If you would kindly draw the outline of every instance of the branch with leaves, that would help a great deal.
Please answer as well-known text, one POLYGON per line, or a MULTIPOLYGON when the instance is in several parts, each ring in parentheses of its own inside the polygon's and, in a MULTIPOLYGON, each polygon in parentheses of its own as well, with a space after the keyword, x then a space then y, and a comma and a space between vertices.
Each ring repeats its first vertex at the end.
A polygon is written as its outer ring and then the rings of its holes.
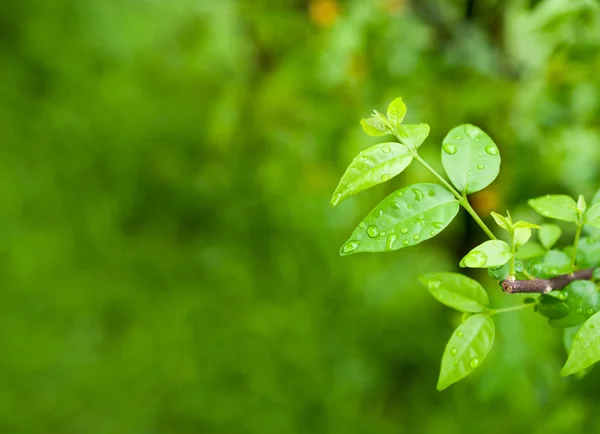
POLYGON ((530 200, 529 205, 543 217, 575 223, 574 243, 562 250, 553 248, 562 235, 562 229, 554 223, 535 224, 521 220, 514 222, 509 212, 504 216, 492 211, 491 216, 499 227, 506 232, 505 241, 496 237, 468 202, 468 195, 483 189, 493 182, 499 173, 501 160, 498 147, 486 133, 474 125, 466 124, 455 127, 444 138, 441 148, 441 159, 449 181, 432 168, 417 152, 431 131, 428 124, 402 124, 407 109, 401 98, 396 98, 388 107, 386 116, 376 111, 371 117, 361 121, 364 132, 373 137, 393 136, 398 141, 386 141, 362 151, 350 164, 334 192, 331 202, 333 208, 349 197, 373 186, 388 181, 406 169, 413 161, 417 161, 437 178, 440 183, 419 183, 404 187, 387 196, 362 220, 339 251, 342 256, 363 252, 389 252, 416 245, 437 235, 449 225, 462 206, 490 239, 471 250, 460 262, 460 267, 486 268, 490 276, 498 280, 506 293, 539 293, 538 299, 528 299, 525 304, 502 309, 490 309, 487 293, 478 282, 458 273, 435 273, 419 279, 439 302, 465 313, 463 322, 454 332, 443 355, 438 390, 442 390, 470 374, 486 357, 494 341, 495 329, 492 315, 529 308, 548 318, 550 326, 565 329, 564 333, 572 338, 567 362, 561 373, 567 375, 583 370, 600 359, 600 326, 594 335, 590 330, 600 324, 600 298, 596 282, 600 277, 596 268, 600 263, 600 191, 593 197, 589 209, 582 195, 577 200, 565 195, 549 195, 530 200), (539 243, 531 240, 533 229, 538 230, 539 243), (572 327, 581 327, 575 335, 572 327), (584 230, 592 233, 582 237, 584 230))

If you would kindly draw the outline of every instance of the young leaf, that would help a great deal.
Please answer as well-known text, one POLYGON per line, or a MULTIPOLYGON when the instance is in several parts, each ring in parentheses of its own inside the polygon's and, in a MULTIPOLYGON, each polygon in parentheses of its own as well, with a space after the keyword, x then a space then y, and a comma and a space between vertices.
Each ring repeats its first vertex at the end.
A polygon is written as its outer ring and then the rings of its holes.
POLYGON ((568 359, 561 371, 561 375, 568 376, 586 368, 599 360, 600 360, 600 313, 596 313, 586 321, 577 333, 573 342, 568 359))
POLYGON ((538 237, 541 243, 547 250, 551 249, 561 236, 562 232, 561 228, 555 224, 547 223, 549 224, 542 224, 540 229, 538 233, 538 237))
POLYGON ((519 227, 514 229, 514 240, 515 248, 517 249, 526 243, 530 239, 531 235, 531 229, 528 227, 519 227))
POLYGON ((532 268, 535 275, 542 278, 552 277, 571 272, 571 259, 566 253, 556 250, 549 250, 532 268))
POLYGON ((583 195, 579 195, 577 202, 577 210, 581 213, 583 214, 586 210, 587 206, 585 199, 583 195))
POLYGON ((591 268, 600 266, 600 239, 593 237, 582 237, 579 242, 577 253, 577 264, 582 268, 591 268))
POLYGON ((511 226, 508 221, 507 218, 495 212, 491 212, 491 215, 495 221, 497 225, 504 229, 508 231, 510 231, 511 226))
POLYGON ((585 280, 580 280, 569 283, 562 291, 558 292, 557 297, 565 303, 569 309, 568 314, 558 319, 552 319, 548 322, 552 327, 561 328, 572 327, 580 324, 587 320, 592 315, 600 310, 600 293, 597 291, 596 286, 593 282, 585 280))
POLYGON ((499 240, 495 240, 493 241, 487 241, 476 247, 467 254, 460 262, 460 267, 479 268, 487 268, 500 266, 506 263, 510 259, 511 255, 510 247, 506 242, 499 240))
POLYGON ((428 136, 430 131, 429 125, 424 123, 419 124, 415 124, 399 125, 397 128, 398 137, 401 142, 410 149, 414 151, 421 145, 428 136))
POLYGON ((527 243, 519 248, 516 253, 515 258, 521 260, 526 260, 530 259, 544 255, 546 251, 541 245, 536 242, 532 241, 527 243))
POLYGON ((592 199, 591 204, 590 202, 590 207, 595 205, 599 203, 600 203, 600 188, 595 194, 592 199))
POLYGON ((450 179, 460 192, 469 194, 481 190, 490 184, 498 175, 501 161, 498 148, 487 134, 480 129, 470 124, 465 124, 452 129, 444 139, 442 147, 442 163, 450 179))
POLYGON ((585 215, 585 224, 598 228, 600 228, 600 203, 598 203, 590 207, 585 215))
POLYGON ((514 222, 513 228, 523 228, 536 229, 540 229, 540 226, 536 224, 531 223, 524 221, 519 221, 515 223, 514 222))
POLYGON ((543 316, 551 320, 559 319, 565 317, 569 312, 569 306, 561 300, 563 298, 559 298, 560 292, 558 291, 553 291, 546 294, 540 296, 538 305, 537 306, 538 312, 543 316))
POLYGON ((529 205, 537 212, 545 217, 572 222, 576 222, 578 218, 577 205, 573 198, 566 195, 547 195, 541 197, 529 200, 529 205))
POLYGON ((364 132, 370 136, 377 137, 391 134, 384 122, 380 119, 374 116, 364 119, 360 122, 364 132))
POLYGON ((476 281, 460 274, 456 273, 446 273, 442 272, 421 276, 419 279, 422 284, 427 287, 430 293, 441 303, 462 312, 476 313, 486 311, 489 305, 488 295, 481 285, 476 281))
POLYGON ((389 142, 376 145, 361 152, 358 155, 351 163, 342 177, 333 195, 331 202, 332 208, 348 197, 368 188, 386 181, 402 172, 412 161, 413 157, 410 151, 402 144, 395 142, 389 142))
POLYGON ((405 105, 401 98, 397 98, 391 102, 388 107, 387 112, 387 117, 392 126, 397 129, 403 120, 407 110, 405 105))
POLYGON ((437 385, 437 390, 442 391, 451 385, 467 376, 480 365, 491 349, 495 335, 495 326, 491 317, 483 314, 478 314, 469 317, 455 330, 447 344, 442 358, 440 374, 437 385))
POLYGON ((373 209, 354 231, 351 237, 341 248, 340 256, 362 252, 376 252, 391 251, 415 245, 433 237, 443 230, 457 214, 459 209, 459 204, 450 192, 438 184, 422 183, 405 187, 389 195, 378 205, 373 209))

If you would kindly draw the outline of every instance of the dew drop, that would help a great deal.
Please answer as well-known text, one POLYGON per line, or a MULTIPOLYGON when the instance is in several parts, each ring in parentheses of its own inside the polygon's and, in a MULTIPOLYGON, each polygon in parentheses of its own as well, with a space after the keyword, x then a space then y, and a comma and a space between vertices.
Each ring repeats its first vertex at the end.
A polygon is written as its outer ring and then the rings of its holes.
POLYGON ((379 235, 379 232, 376 226, 374 225, 372 225, 368 227, 366 231, 369 237, 373 238, 379 235))
POLYGON ((424 196, 423 192, 418 189, 414 188, 412 190, 415 196, 415 200, 420 201, 424 198, 424 196))
POLYGON ((381 147, 381 149, 384 153, 388 153, 392 150, 391 149, 389 145, 385 145, 381 147))
POLYGON ((488 145, 490 146, 485 147, 485 152, 490 155, 494 156, 498 155, 498 151, 497 147, 493 145, 488 145))
POLYGON ((454 136, 453 140, 462 140, 463 138, 462 136, 458 135, 456 136, 454 136))
POLYGON ((355 241, 350 241, 346 243, 342 248, 343 253, 349 253, 357 249, 360 244, 359 242, 355 241))
POLYGON ((457 350, 456 348, 451 348, 450 352, 452 355, 456 355, 458 351, 457 350))
POLYGON ((451 143, 447 143, 443 145, 442 148, 444 152, 450 155, 456 154, 457 150, 456 146, 451 143))
POLYGON ((475 368, 479 365, 480 361, 476 356, 475 358, 471 359, 469 365, 471 368, 475 368))
POLYGON ((459 330, 456 333, 457 336, 459 337, 463 337, 464 335, 463 331, 459 330))
POLYGON ((435 231, 430 231, 430 236, 434 236, 435 235, 435 231))
POLYGON ((492 246, 497 246, 497 242, 496 241, 492 241, 492 246))
POLYGON ((411 203, 410 205, 409 203, 407 206, 408 209, 411 209, 412 207, 411 203))
POLYGON ((434 190, 432 190, 428 192, 428 196, 433 197, 437 194, 436 193, 434 190))
POLYGON ((383 210, 381 209, 378 210, 378 215, 381 216, 383 215, 383 210))
POLYGON ((589 325, 590 330, 591 329, 595 328, 595 324, 591 323, 589 325))
POLYGON ((464 263, 467 267, 474 268, 482 267, 487 263, 488 259, 487 255, 483 252, 479 251, 474 251, 470 253, 463 259, 464 263))
POLYGON ((392 208, 396 209, 400 209, 400 203, 397 202, 393 202, 391 206, 392 208))
POLYGON ((458 364, 458 360, 454 360, 453 363, 454 366, 457 366, 458 364))
POLYGON ((402 243, 404 246, 408 245, 409 243, 409 241, 407 240, 403 240, 402 243))
POLYGON ((393 234, 389 234, 391 235, 388 235, 386 247, 389 250, 393 250, 393 245, 396 241, 397 239, 397 235, 393 234))
POLYGON ((576 309, 576 313, 581 314, 583 313, 583 309, 580 307, 576 309))
POLYGON ((350 183, 346 183, 345 187, 348 189, 351 189, 352 188, 352 184, 350 183))
POLYGON ((439 229, 443 228, 444 226, 445 225, 441 222, 432 222, 431 224, 434 228, 439 229))
POLYGON ((397 197, 401 197, 403 196, 403 192, 402 191, 398 191, 397 193, 396 191, 396 195, 397 197))
POLYGON ((591 316, 592 315, 594 314, 594 309, 590 308, 589 307, 586 311, 586 314, 591 316))
POLYGON ((414 233, 413 238, 415 241, 418 240, 419 240, 420 236, 419 234, 415 234, 414 233))
POLYGON ((367 225, 363 222, 361 222, 360 224, 359 222, 359 227, 363 228, 367 225))
POLYGON ((469 177, 472 173, 472 171, 470 170, 468 170, 467 174, 469 177))
POLYGON ((478 164, 477 167, 479 170, 482 170, 486 167, 482 164, 478 164))
POLYGON ((471 138, 475 140, 479 140, 481 136, 481 132, 478 128, 471 125, 466 125, 465 128, 467 135, 471 138))
POLYGON ((382 181, 386 181, 390 179, 390 176, 386 174, 383 174, 381 177, 382 181))
POLYGON ((408 231, 408 229, 406 228, 402 228, 401 231, 402 234, 406 234, 408 231))
POLYGON ((432 280, 428 282, 428 288, 433 290, 439 288, 439 287, 441 284, 442 283, 438 280, 432 280))

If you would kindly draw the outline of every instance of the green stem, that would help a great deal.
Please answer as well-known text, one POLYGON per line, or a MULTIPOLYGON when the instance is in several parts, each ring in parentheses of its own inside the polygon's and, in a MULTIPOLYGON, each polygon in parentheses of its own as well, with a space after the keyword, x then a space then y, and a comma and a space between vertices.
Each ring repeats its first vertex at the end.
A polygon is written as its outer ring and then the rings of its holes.
POLYGON ((495 240, 497 239, 491 231, 485 224, 478 215, 467 200, 466 195, 462 195, 449 183, 433 168, 424 160, 418 155, 416 151, 413 151, 413 155, 415 159, 436 177, 437 177, 444 186, 455 196, 459 203, 472 217, 476 222, 488 236, 490 239, 495 240))
POLYGON ((513 280, 516 274, 515 263, 516 250, 515 246, 514 235, 514 231, 510 230, 511 246, 511 256, 509 262, 509 276, 511 276, 513 280))
POLYGON ((535 306, 538 303, 529 303, 527 304, 519 305, 506 308, 496 309, 490 309, 488 314, 492 315, 513 311, 524 309, 526 308, 535 306))
POLYGON ((571 270, 575 272, 575 264, 578 245, 579 240, 582 228, 583 225, 578 222, 576 230, 571 259, 571 270))
POLYGON ((530 280, 534 280, 537 279, 526 270, 524 269, 520 272, 530 280))

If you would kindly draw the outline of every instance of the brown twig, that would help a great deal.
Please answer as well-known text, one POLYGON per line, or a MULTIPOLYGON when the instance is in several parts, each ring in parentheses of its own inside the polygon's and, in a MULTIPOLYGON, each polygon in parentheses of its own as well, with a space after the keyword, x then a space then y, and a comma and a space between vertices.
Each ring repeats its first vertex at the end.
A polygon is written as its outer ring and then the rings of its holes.
POLYGON ((544 294, 554 290, 560 290, 562 289, 571 282, 577 280, 589 280, 592 278, 594 269, 585 269, 569 274, 562 275, 549 279, 517 280, 503 280, 500 284, 504 292, 511 293, 539 293, 544 294))

